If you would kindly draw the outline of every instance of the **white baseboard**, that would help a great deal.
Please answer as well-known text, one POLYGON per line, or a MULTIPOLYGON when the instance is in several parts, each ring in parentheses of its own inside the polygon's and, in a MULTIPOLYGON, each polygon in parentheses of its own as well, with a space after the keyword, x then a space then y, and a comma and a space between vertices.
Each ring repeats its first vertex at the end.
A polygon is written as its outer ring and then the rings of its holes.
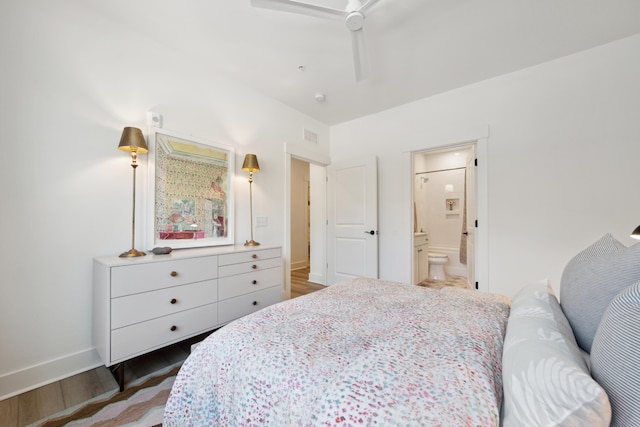
POLYGON ((93 348, 82 351, 16 371, 1 375, 0 378, 0 401, 34 389, 51 383, 103 365, 103 363, 95 349, 93 348))
POLYGON ((297 262, 292 261, 291 265, 291 269, 292 271, 294 270, 303 269, 309 267, 308 262, 309 261, 295 261, 297 262))
POLYGON ((325 277, 321 274, 314 273, 310 273, 309 276, 308 281, 314 283, 324 285, 326 285, 325 281, 325 277))

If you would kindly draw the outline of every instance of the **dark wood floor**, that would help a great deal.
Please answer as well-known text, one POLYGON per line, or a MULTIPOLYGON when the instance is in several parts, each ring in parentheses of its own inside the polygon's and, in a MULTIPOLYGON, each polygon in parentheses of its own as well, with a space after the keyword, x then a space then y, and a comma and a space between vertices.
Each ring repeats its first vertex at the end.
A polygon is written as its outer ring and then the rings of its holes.
POLYGON ((309 273, 310 269, 308 267, 303 269, 293 270, 291 273, 291 298, 293 298, 308 294, 325 288, 326 286, 310 282, 308 280, 309 273))
MULTIPOLYGON (((0 427, 23 427, 107 392, 117 390, 118 386, 114 378, 108 369, 104 366, 52 383, 14 397, 0 401, 0 427)), ((175 363, 184 361, 189 354, 191 344, 205 338, 201 336, 196 338, 144 355, 127 362, 125 370, 125 381, 128 383, 136 379, 165 368, 175 363)), ((309 269, 292 271, 291 297, 293 298, 310 293, 325 287, 307 281, 309 269)))

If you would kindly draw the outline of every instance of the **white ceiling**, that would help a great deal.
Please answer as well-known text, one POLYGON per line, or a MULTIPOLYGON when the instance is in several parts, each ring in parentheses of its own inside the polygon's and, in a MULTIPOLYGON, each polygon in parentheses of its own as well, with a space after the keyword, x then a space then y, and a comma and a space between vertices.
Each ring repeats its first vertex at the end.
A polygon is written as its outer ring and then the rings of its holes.
MULTIPOLYGON (((250 0, 88 0, 85 4, 105 17, 155 40, 199 58, 204 66, 216 69, 328 125, 332 125, 564 56, 639 33, 640 29, 640 0, 380 0, 368 10, 365 26, 371 78, 359 83, 355 81, 350 36, 343 23, 304 15, 251 7, 250 0), (315 93, 326 93, 326 102, 320 103, 315 100, 315 93)), ((347 0, 305 0, 310 3, 343 8, 347 0)))

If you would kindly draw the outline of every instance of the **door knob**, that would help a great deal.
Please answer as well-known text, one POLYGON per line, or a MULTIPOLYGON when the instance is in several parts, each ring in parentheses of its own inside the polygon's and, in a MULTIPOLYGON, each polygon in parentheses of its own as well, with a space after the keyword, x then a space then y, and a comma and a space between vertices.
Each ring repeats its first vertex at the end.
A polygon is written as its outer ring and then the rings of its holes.
POLYGON ((373 230, 369 230, 371 231, 365 231, 365 234, 375 235, 377 233, 373 230))

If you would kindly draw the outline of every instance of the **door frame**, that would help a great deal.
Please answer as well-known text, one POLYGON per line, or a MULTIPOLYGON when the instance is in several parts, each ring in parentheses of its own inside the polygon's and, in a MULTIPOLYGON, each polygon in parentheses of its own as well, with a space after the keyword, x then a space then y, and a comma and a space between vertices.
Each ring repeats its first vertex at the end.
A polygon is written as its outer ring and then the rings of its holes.
MULTIPOLYGON (((411 255, 413 248, 413 228, 414 180, 415 173, 414 162, 414 154, 425 153, 462 146, 475 145, 476 157, 478 164, 476 170, 476 219, 478 223, 475 235, 475 276, 478 283, 478 290, 490 292, 489 275, 488 207, 487 203, 488 195, 487 189, 488 183, 488 134, 487 137, 471 139, 447 144, 446 141, 438 145, 411 150, 406 158, 409 163, 406 168, 409 172, 407 176, 407 180, 410 190, 410 202, 408 211, 410 215, 408 223, 410 227, 408 231, 410 237, 411 255)), ((414 259, 410 255, 410 277, 413 277, 414 259)), ((469 217, 467 221, 473 221, 469 217)))
MULTIPOLYGON (((290 242, 291 236, 291 159, 294 158, 319 166, 326 168, 330 163, 330 157, 324 154, 311 151, 299 146, 284 142, 284 237, 282 246, 283 258, 283 300, 291 299, 291 246, 290 242)), ((312 250, 322 254, 322 265, 326 265, 326 255, 327 243, 325 238, 324 240, 312 239, 312 250)), ((326 197, 319 200, 313 200, 314 211, 324 216, 324 220, 320 222, 326 224, 326 197)), ((324 284, 326 284, 326 268, 324 268, 324 284)), ((323 185, 326 191, 326 180, 318 184, 323 185)), ((315 221, 310 227, 314 227, 315 221)), ((310 233, 314 234, 313 228, 310 233)), ((326 233, 322 233, 325 237, 326 233)))

